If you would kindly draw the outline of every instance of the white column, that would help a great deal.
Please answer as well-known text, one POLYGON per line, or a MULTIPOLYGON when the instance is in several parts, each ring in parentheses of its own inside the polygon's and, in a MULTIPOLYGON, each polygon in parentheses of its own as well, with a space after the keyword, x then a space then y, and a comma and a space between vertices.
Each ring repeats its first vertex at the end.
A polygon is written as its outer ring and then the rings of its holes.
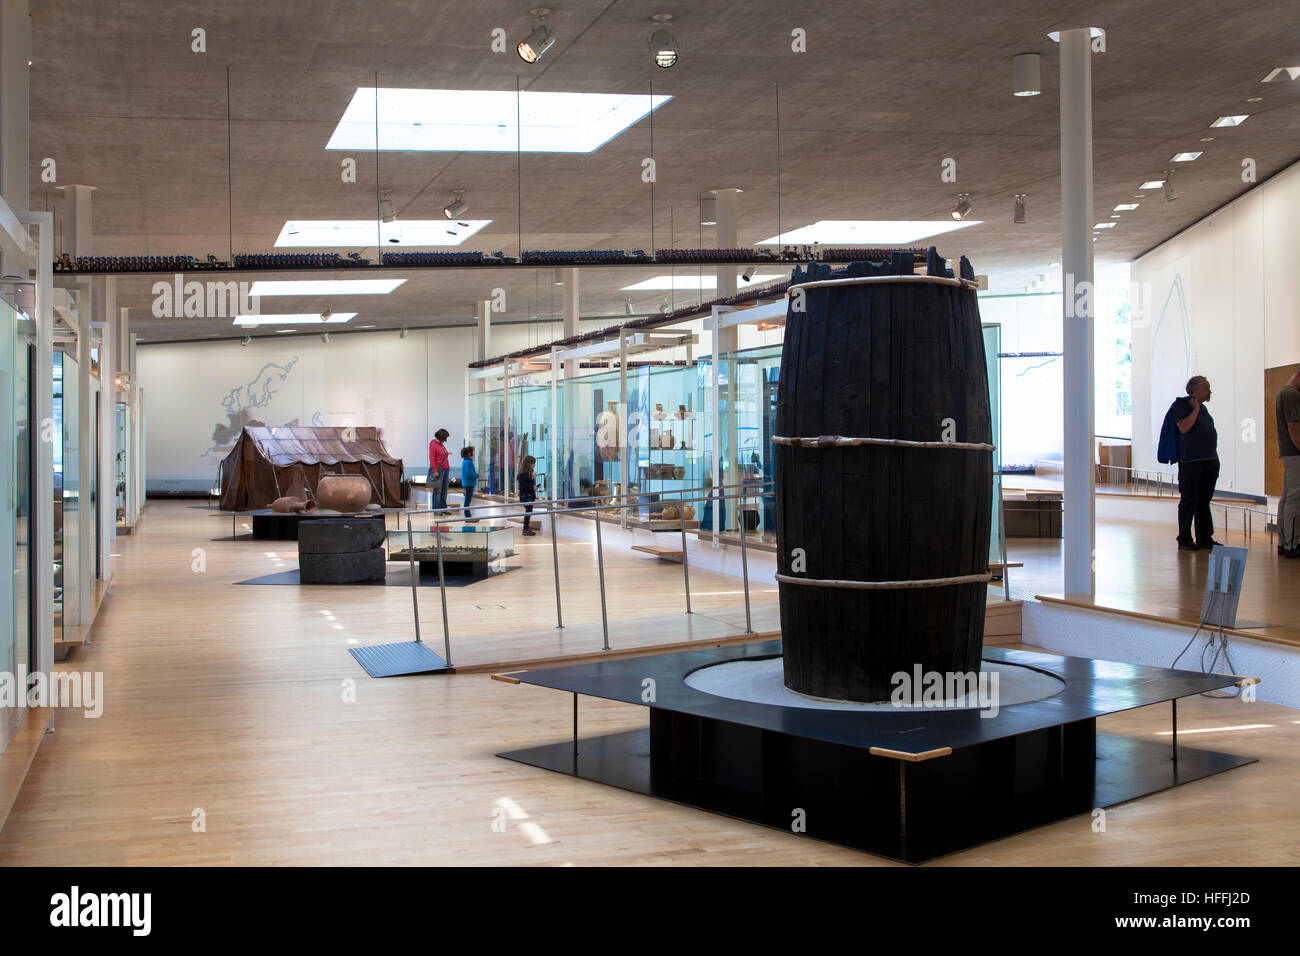
POLYGON ((475 361, 483 361, 491 356, 491 313, 492 299, 483 299, 476 302, 474 347, 473 352, 475 361))
MULTIPOLYGON (((95 406, 91 374, 92 316, 90 283, 86 281, 79 285, 77 300, 78 333, 77 338, 78 400, 78 461, 77 538, 79 550, 79 594, 77 604, 79 619, 64 624, 87 624, 90 618, 92 585, 95 565, 96 516, 91 503, 91 487, 96 473, 94 415, 95 406)), ((95 494, 103 494, 100 487, 95 494)))
POLYGON ((116 401, 114 349, 114 328, 118 311, 116 300, 116 277, 109 276, 91 280, 95 293, 95 311, 101 335, 99 357, 101 408, 99 441, 100 459, 100 578, 105 581, 111 580, 111 554, 116 533, 117 470, 116 463, 116 401))
MULTIPOLYGON (((715 470, 719 475, 719 485, 735 477, 737 470, 724 467, 735 453, 736 439, 734 428, 736 424, 735 405, 736 383, 729 379, 725 387, 726 391, 725 399, 732 428, 724 436, 723 423, 716 417, 714 421, 714 457, 718 463, 715 470)), ((716 197, 716 248, 737 248, 738 197, 742 190, 735 188, 713 190, 716 197)), ((737 351, 739 346, 739 328, 732 325, 718 330, 713 345, 715 376, 721 372, 721 356, 737 351)), ((737 267, 733 265, 717 266, 717 281, 716 298, 735 296, 737 289, 737 267)), ((733 523, 736 512, 735 501, 720 502, 715 517, 715 529, 720 532, 726 530, 733 523), (726 510, 727 520, 722 522, 720 513, 726 510)))
POLYGON ((1093 559, 1095 546, 1094 453, 1094 427, 1093 254, 1091 237, 1093 184, 1090 30, 1086 28, 1061 31, 1060 100, 1064 387, 1064 592, 1091 597, 1096 592, 1093 559))
POLYGON ((91 198, 96 187, 82 184, 71 184, 58 187, 64 194, 63 200, 62 247, 61 252, 66 252, 75 258, 93 255, 92 212, 91 198))

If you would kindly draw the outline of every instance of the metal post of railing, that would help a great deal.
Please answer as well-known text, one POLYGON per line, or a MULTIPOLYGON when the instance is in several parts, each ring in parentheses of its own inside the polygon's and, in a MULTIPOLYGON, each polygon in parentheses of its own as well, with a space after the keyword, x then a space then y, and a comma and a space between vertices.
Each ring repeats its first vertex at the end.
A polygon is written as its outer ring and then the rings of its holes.
POLYGON ((687 615, 692 613, 690 593, 689 574, 689 563, 687 551, 685 504, 680 504, 679 509, 681 520, 681 540, 686 609, 687 615))
POLYGON ((603 548, 601 530, 601 521, 599 511, 593 512, 595 519, 597 552, 598 560, 599 582, 602 618, 603 640, 603 650, 610 650, 609 640, 603 559, 603 548))
POLYGON ((557 628, 563 628, 561 605, 560 581, 558 561, 558 549, 556 525, 556 511, 552 502, 551 511, 551 531, 554 568, 556 598, 557 628))
POLYGON ((410 513, 407 517, 408 547, 408 554, 410 565, 414 620, 415 628, 415 639, 417 643, 422 643, 419 620, 418 607, 418 570, 414 555, 413 534, 410 513))
POLYGON ((999 499, 999 507, 998 511, 999 523, 1000 554, 1002 562, 1002 574, 1004 594, 1004 600, 1010 601, 1009 586, 1009 559, 1006 547, 1005 517, 1004 513, 1005 505, 1004 501, 1002 477, 997 475, 999 499))
POLYGON ((741 504, 738 523, 740 532, 740 537, 744 598, 746 618, 746 634, 753 633, 751 615, 747 561, 747 539, 743 507, 743 488, 739 500, 741 504))
POLYGON ((441 600, 443 623, 445 652, 444 659, 447 664, 451 665, 449 628, 442 542, 441 537, 442 530, 440 525, 435 523, 434 527, 437 546, 438 571, 441 600))

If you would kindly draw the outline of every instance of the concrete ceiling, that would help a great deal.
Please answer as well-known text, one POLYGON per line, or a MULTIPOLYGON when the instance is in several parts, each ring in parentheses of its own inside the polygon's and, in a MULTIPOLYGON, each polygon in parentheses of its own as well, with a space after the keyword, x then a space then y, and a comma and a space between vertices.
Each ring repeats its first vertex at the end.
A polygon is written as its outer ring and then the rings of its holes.
MULTIPOLYGON (((400 218, 436 218, 456 187, 465 189, 471 216, 495 221, 463 248, 516 253, 521 232, 524 248, 635 248, 712 246, 713 229, 698 226, 698 194, 709 187, 740 186, 739 242, 749 245, 778 232, 776 84, 780 85, 780 225, 785 231, 823 219, 937 219, 947 217, 959 191, 971 193, 978 225, 936 240, 944 255, 968 254, 996 288, 1016 289, 1060 257, 1057 54, 1048 31, 1087 24, 1106 28, 1107 51, 1093 57, 1096 220, 1105 221, 1118 202, 1141 202, 1095 243, 1099 262, 1127 261, 1242 193, 1241 160, 1254 158, 1260 182, 1300 155, 1300 81, 1260 84, 1273 67, 1300 65, 1297 3, 1232 0, 1003 0, 997 3, 830 0, 798 6, 772 0, 679 5, 639 0, 562 0, 550 20, 559 41, 536 65, 524 64, 512 50, 530 25, 525 3, 331 0, 111 2, 44 1, 34 5, 31 99, 32 206, 61 212, 61 192, 40 181, 41 160, 56 159, 58 182, 94 185, 94 254, 147 255, 269 252, 286 219, 374 218, 377 185, 390 190, 400 218), (323 147, 357 88, 375 83, 385 87, 515 90, 596 92, 662 92, 675 98, 653 115, 654 196, 639 174, 651 147, 647 120, 587 155, 381 152, 357 154, 357 183, 341 182, 340 153, 323 147), (682 58, 673 70, 655 69, 646 50, 652 14, 671 11, 682 58), (1020 99, 1010 95, 1012 56, 1035 51, 1043 55, 1043 95, 1020 99), (1136 189, 1183 150, 1205 150, 1201 159, 1177 169, 1177 202, 1136 189), (1012 224, 1012 196, 1028 193, 1029 223, 1012 224), (1216 116, 1251 113, 1238 129, 1209 129, 1216 116), (510 35, 509 53, 489 51, 495 26, 510 35), (207 53, 191 53, 191 30, 206 30, 207 53), (807 32, 807 53, 791 52, 791 29, 807 32), (939 178, 944 157, 957 160, 957 183, 939 178), (232 95, 227 165, 227 66, 232 95)), ((352 326, 444 325, 470 322, 475 300, 505 287, 508 322, 553 318, 562 306, 550 270, 405 272, 407 283, 389 296, 264 299, 262 312, 358 311, 352 326)), ((156 319, 150 314, 152 277, 119 279, 119 295, 143 341, 238 335, 227 319, 156 319)), ((622 314, 629 294, 635 311, 655 311, 667 293, 624 293, 621 287, 654 274, 640 269, 592 269, 582 273, 582 314, 622 314)))

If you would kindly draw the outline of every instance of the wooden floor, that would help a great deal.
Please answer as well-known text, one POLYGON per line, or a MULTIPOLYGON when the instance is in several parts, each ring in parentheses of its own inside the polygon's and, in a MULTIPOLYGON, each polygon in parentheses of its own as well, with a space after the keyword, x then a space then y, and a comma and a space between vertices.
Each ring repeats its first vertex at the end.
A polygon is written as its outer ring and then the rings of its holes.
MULTIPOLYGON (((104 672, 104 713, 98 720, 64 712, 38 752, 0 838, 0 863, 13 865, 213 864, 726 865, 895 865, 863 854, 508 762, 494 753, 565 738, 570 731, 571 698, 545 689, 495 682, 482 673, 372 680, 345 653, 350 644, 409 637, 410 593, 400 588, 329 589, 233 586, 232 582, 295 564, 284 543, 212 542, 213 522, 182 504, 157 502, 137 534, 116 542, 115 581, 91 643, 59 667, 104 672), (194 572, 195 548, 206 549, 206 570, 194 572), (509 824, 503 833, 491 826, 502 809, 509 824), (206 832, 193 830, 196 810, 202 813, 206 832)), ((947 858, 932 865, 1300 864, 1300 712, 1274 705, 1193 698, 1178 708, 1183 743, 1257 755, 1262 762, 1110 810, 1105 833, 1094 833, 1087 814, 947 858)), ((553 600, 547 537, 522 541, 519 561, 536 561, 529 549, 542 546, 540 570, 515 572, 481 585, 451 591, 450 617, 458 628, 525 619, 538 631, 550 626, 553 600)), ((647 558, 614 555, 609 562, 611 604, 623 616, 656 617, 678 612, 680 568, 647 558)), ((600 619, 590 544, 563 545, 567 624, 588 625, 600 619)), ((702 573, 691 576, 698 609, 711 618, 744 620, 734 579, 702 573)), ((645 725, 644 709, 584 700, 580 732, 588 736, 645 725)), ((1166 741, 1170 708, 1158 706, 1102 720, 1102 729, 1166 741)), ((420 593, 434 613, 437 590, 420 593)))
MULTIPOLYGON (((1098 520, 1096 528, 1096 587, 1095 606, 1130 611, 1196 625, 1199 620, 1208 564, 1208 552, 1178 552, 1175 540, 1176 528, 1157 523, 1098 520)), ((1248 536, 1237 530, 1216 529, 1215 538, 1222 544, 1249 548, 1237 621, 1273 625, 1265 628, 1251 628, 1249 633, 1273 641, 1300 646, 1300 561, 1277 557, 1276 546, 1262 530, 1248 536)), ((1010 583, 1015 592, 1030 596, 1040 594, 1061 596, 1063 587, 1062 544, 1060 539, 1011 538, 1006 545, 1009 559, 1025 563, 1023 568, 1010 570, 1010 583)))

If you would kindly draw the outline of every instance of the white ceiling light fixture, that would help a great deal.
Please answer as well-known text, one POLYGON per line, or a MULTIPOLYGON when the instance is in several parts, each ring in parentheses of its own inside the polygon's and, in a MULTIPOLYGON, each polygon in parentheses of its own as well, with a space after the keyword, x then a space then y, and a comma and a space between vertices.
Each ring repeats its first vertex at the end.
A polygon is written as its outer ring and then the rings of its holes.
POLYGON ((1235 127, 1240 125, 1248 119, 1250 114, 1241 114, 1237 115, 1222 116, 1218 118, 1211 124, 1211 128, 1235 127))
POLYGON ((374 295, 388 294, 405 283, 405 279, 311 280, 258 280, 253 283, 249 295, 263 297, 284 296, 374 295))
POLYGON ((249 314, 236 316, 233 323, 237 326, 254 327, 263 325, 345 324, 351 321, 358 313, 354 312, 334 313, 327 309, 319 314, 304 313, 282 314, 249 314))
POLYGON ((409 332, 407 325, 403 325, 400 330, 399 334, 399 338, 404 339, 408 338, 409 332))
POLYGON ((1120 212, 1133 210, 1139 207, 1140 203, 1122 203, 1113 207, 1115 211, 1120 212))
POLYGON ((322 333, 321 338, 322 342, 326 344, 330 343, 330 334, 327 330, 326 332, 322 333))
POLYGON ((625 314, 629 316, 633 315, 633 308, 632 303, 630 297, 625 299, 625 314))
POLYGON ((1274 69, 1260 81, 1264 83, 1293 81, 1300 77, 1300 67, 1283 67, 1274 69))
POLYGON ((1139 188, 1141 190, 1151 190, 1163 188, 1165 180, 1161 180, 1151 180, 1143 182, 1139 188))
MULTIPOLYGON (((1097 27, 1089 27, 1089 32, 1090 38, 1095 39, 1105 36, 1104 29, 1097 27)), ((1053 42, 1060 43, 1060 31, 1052 31, 1047 34, 1048 38, 1053 42)))
POLYGON ((951 212, 951 218, 955 221, 963 221, 971 210, 970 193, 958 193, 958 202, 951 212))
POLYGON ((1019 97, 1037 96, 1042 92, 1041 75, 1041 59, 1038 53, 1024 53, 1014 56, 1013 61, 1013 95, 1019 97))
MULTIPOLYGON (((356 249, 374 245, 376 240, 376 220, 299 220, 285 224, 275 242, 276 248, 332 247, 356 249)), ((408 246, 428 247, 433 246, 449 247, 461 245, 469 238, 487 226, 492 224, 493 220, 469 220, 457 223, 454 229, 448 230, 446 220, 405 220, 399 223, 380 223, 378 232, 386 243, 408 246)))
POLYGON ((1095 230, 1100 229, 1113 228, 1117 225, 1113 222, 1099 222, 1094 225, 1093 229, 1095 230))
POLYGON ((330 150, 374 150, 377 127, 380 151, 402 151, 573 153, 592 153, 674 98, 669 95, 583 93, 516 91, 423 89, 358 87, 325 148, 330 150))
POLYGON ((656 66, 663 69, 668 69, 673 67, 678 63, 679 51, 675 38, 674 32, 669 25, 673 17, 669 14, 656 14, 651 18, 657 25, 649 40, 650 48, 656 66))
POLYGON ((947 220, 879 221, 823 220, 761 241, 758 245, 789 245, 818 244, 830 246, 882 246, 907 245, 926 238, 981 224, 978 220, 953 221, 947 220))
POLYGON ((462 188, 453 189, 453 199, 448 205, 443 208, 443 213, 446 219, 451 220, 457 220, 463 217, 464 213, 468 211, 469 207, 468 203, 463 199, 463 194, 466 190, 462 188))
POLYGON ((1193 152, 1181 152, 1176 154, 1172 157, 1171 162, 1190 162, 1194 161, 1202 155, 1202 151, 1195 151, 1193 152))
POLYGON ((1027 194, 1016 194, 1014 198, 1014 209, 1013 222, 1017 224, 1022 224, 1026 222, 1026 204, 1027 194))
POLYGON ((1178 199, 1178 194, 1173 185, 1171 179, 1174 170, 1166 170, 1166 178, 1163 183, 1162 188, 1163 194, 1166 201, 1172 201, 1178 199))
POLYGON ((517 52, 520 58, 528 63, 534 63, 539 59, 555 44, 556 34, 545 22, 545 18, 553 12, 551 8, 543 7, 539 7, 530 9, 530 14, 535 18, 533 29, 527 37, 517 45, 517 52))

